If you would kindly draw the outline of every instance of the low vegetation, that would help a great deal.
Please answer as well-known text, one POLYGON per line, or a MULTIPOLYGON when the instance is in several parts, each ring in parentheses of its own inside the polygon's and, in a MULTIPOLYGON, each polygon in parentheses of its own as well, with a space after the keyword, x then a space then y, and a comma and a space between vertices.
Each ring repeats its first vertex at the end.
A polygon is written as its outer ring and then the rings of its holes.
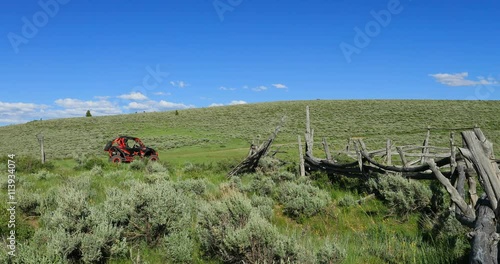
MULTIPOLYGON (((263 104, 178 111, 179 115, 172 112, 137 114, 120 116, 38 121, 22 125, 0 127, 0 132, 12 135, 12 148, 0 147, 2 153, 15 152, 17 165, 16 194, 18 205, 16 224, 17 257, 8 260, 5 246, 0 247, 0 263, 15 263, 459 263, 467 259, 469 244, 465 235, 468 230, 457 221, 448 209, 449 201, 441 186, 430 181, 416 181, 403 178, 399 175, 373 175, 368 179, 353 179, 316 172, 301 178, 297 172, 296 135, 303 133, 303 111, 306 104, 311 105, 314 129, 327 136, 332 146, 342 146, 350 136, 365 136, 365 142, 376 147, 388 138, 408 144, 420 144, 428 124, 434 127, 431 138, 436 144, 448 144, 448 129, 479 124, 498 149, 500 130, 495 121, 500 105, 495 102, 389 101, 314 101, 263 104), (160 151, 160 162, 135 161, 129 164, 110 164, 103 149, 105 142, 119 134, 128 134, 141 137, 143 141, 160 151), (256 172, 227 178, 226 174, 247 152, 250 141, 264 140, 282 115, 289 117, 275 145, 281 148, 276 156, 263 158, 256 172), (44 132, 48 163, 39 162, 36 136, 40 132, 44 132), (359 201, 370 195, 375 198, 359 201)), ((9 216, 5 202, 0 204, 0 222, 6 222, 9 216)), ((0 168, 6 170, 6 157, 0 157, 0 168)), ((4 241, 9 229, 4 225, 0 229, 4 241)), ((0 199, 6 201, 6 193, 2 192, 0 199)))

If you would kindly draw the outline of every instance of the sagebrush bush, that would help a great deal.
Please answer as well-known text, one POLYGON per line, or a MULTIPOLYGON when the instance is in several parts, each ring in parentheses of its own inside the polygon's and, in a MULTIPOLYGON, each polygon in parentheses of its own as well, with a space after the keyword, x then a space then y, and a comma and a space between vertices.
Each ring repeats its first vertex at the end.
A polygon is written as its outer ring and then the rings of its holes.
POLYGON ((140 171, 145 169, 146 165, 144 161, 139 159, 134 159, 129 165, 129 166, 131 170, 135 170, 140 171))
MULTIPOLYGON (((42 217, 44 226, 36 232, 34 241, 45 241, 46 247, 39 250, 48 256, 56 256, 68 262, 79 262, 92 263, 101 262, 113 255, 122 255, 125 248, 125 241, 120 240, 122 229, 109 222, 107 218, 102 212, 102 210, 91 207, 88 201, 89 197, 85 191, 67 186, 63 186, 57 192, 56 206, 54 211, 47 210, 42 217)), ((28 246, 35 246, 32 243, 28 246)), ((31 257, 39 258, 36 255, 31 257)))
POLYGON ((341 207, 348 207, 352 206, 356 204, 356 200, 352 195, 348 194, 347 194, 338 201, 338 205, 341 207))
POLYGON ((279 186, 277 193, 277 200, 282 203, 285 214, 286 214, 294 218, 305 217, 309 217, 318 213, 326 207, 330 201, 330 198, 327 192, 316 187, 306 184, 290 182, 284 182, 279 186))
POLYGON ((187 194, 191 193, 197 195, 203 195, 206 193, 207 187, 207 180, 205 179, 186 179, 188 180, 179 181, 174 183, 173 185, 176 190, 181 191, 187 194))
POLYGON ((240 193, 236 193, 213 203, 205 203, 201 205, 198 221, 198 232, 201 248, 206 255, 220 259, 226 263, 315 263, 313 262, 297 261, 298 257, 298 250, 296 246, 296 241, 292 241, 280 234, 272 224, 262 216, 258 209, 254 208, 250 200, 240 193))
POLYGON ((272 179, 276 182, 291 181, 295 180, 297 178, 296 175, 290 172, 286 171, 279 171, 275 173, 274 173, 271 175, 272 179))
POLYGON ((126 228, 128 232, 144 239, 148 244, 153 245, 157 243, 159 239, 166 235, 180 231, 189 225, 191 219, 190 212, 192 200, 181 192, 175 190, 171 182, 162 181, 154 185, 142 183, 138 183, 131 186, 128 202, 132 209, 126 228))
POLYGON ((165 254, 167 258, 173 263, 193 263, 193 254, 196 247, 195 240, 191 236, 188 230, 182 230, 182 231, 174 233, 165 238, 165 254))
POLYGON ((99 165, 94 165, 90 171, 90 175, 95 177, 96 176, 103 176, 104 174, 104 172, 101 166, 99 165))
POLYGON ((249 175, 250 179, 250 183, 248 189, 248 191, 253 192, 262 196, 268 196, 272 194, 276 186, 275 182, 273 181, 271 177, 260 173, 257 173, 249 175))
POLYGON ((259 160, 258 169, 259 170, 265 174, 269 174, 270 175, 279 171, 280 171, 282 163, 281 161, 273 157, 268 156, 264 156, 259 160))
POLYGON ((345 250, 340 248, 334 241, 327 239, 329 240, 326 240, 323 246, 321 246, 316 255, 317 257, 317 263, 321 264, 325 264, 340 263, 346 258, 346 254, 345 250))
POLYGON ((168 170, 159 162, 148 162, 148 163, 145 168, 148 173, 158 173, 165 172, 168 170))
POLYGON ((375 178, 371 178, 368 182, 368 188, 373 192, 379 195, 388 205, 393 213, 405 217, 412 212, 420 211, 429 207, 432 195, 431 189, 420 182, 413 180, 404 178, 400 175, 390 174, 385 174, 383 175, 379 175, 375 178))
POLYGON ((273 199, 269 197, 253 195, 251 198, 251 202, 252 206, 256 208, 259 212, 261 216, 268 220, 271 220, 273 213, 274 200, 273 199))
POLYGON ((17 198, 17 205, 18 207, 25 215, 30 216, 36 216, 40 214, 40 212, 39 208, 41 204, 41 199, 42 201, 41 195, 37 193, 32 191, 28 191, 24 189, 19 189, 16 196, 17 198))
POLYGON ((45 169, 42 169, 37 172, 32 174, 37 180, 46 180, 60 176, 58 175, 53 173, 45 169))

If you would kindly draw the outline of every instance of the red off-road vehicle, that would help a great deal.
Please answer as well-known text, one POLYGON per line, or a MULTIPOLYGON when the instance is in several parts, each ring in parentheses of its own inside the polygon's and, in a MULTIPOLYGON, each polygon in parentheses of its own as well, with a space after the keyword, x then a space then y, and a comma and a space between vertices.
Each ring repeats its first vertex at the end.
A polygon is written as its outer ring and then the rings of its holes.
POLYGON ((109 141, 103 150, 108 152, 110 157, 108 161, 115 163, 125 162, 129 162, 134 161, 135 157, 146 158, 151 161, 155 161, 159 160, 158 152, 151 148, 145 146, 139 138, 127 136, 121 136, 111 141, 109 141))

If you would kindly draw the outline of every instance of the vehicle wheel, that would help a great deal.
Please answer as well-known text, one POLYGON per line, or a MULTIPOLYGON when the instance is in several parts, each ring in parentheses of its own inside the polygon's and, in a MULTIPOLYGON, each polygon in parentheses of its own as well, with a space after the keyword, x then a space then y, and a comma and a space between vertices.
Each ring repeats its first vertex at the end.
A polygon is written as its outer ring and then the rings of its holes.
POLYGON ((121 163, 123 161, 122 157, 118 155, 115 155, 109 158, 109 160, 110 162, 115 163, 121 163))
POLYGON ((149 158, 149 161, 159 161, 159 157, 156 155, 151 155, 147 158, 149 158))

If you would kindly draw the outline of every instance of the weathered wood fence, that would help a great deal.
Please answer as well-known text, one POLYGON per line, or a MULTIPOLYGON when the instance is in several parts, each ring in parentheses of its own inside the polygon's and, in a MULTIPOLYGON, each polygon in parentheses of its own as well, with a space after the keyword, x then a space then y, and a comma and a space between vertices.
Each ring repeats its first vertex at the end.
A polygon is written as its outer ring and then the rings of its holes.
POLYGON ((319 170, 354 177, 365 176, 371 172, 385 173, 390 172, 400 172, 404 177, 418 179, 437 179, 446 189, 452 200, 456 218, 463 224, 475 229, 470 233, 471 243, 470 263, 498 263, 498 243, 500 236, 497 232, 500 213, 500 177, 499 160, 495 158, 492 144, 478 127, 461 132, 462 146, 455 146, 455 134, 451 131, 449 146, 439 147, 429 145, 430 131, 429 127, 422 145, 396 146, 388 139, 384 149, 368 150, 362 138, 351 138, 345 148, 338 152, 352 158, 352 162, 340 163, 333 158, 327 140, 323 138, 322 143, 326 158, 315 157, 313 152, 314 142, 314 131, 310 125, 310 118, 309 107, 306 107, 305 153, 302 152, 301 136, 298 137, 300 165, 300 174, 305 175, 307 171, 319 170), (478 179, 484 191, 480 198, 476 195, 478 179), (393 156, 399 157, 394 161, 393 156), (468 194, 464 193, 467 188, 468 194))

